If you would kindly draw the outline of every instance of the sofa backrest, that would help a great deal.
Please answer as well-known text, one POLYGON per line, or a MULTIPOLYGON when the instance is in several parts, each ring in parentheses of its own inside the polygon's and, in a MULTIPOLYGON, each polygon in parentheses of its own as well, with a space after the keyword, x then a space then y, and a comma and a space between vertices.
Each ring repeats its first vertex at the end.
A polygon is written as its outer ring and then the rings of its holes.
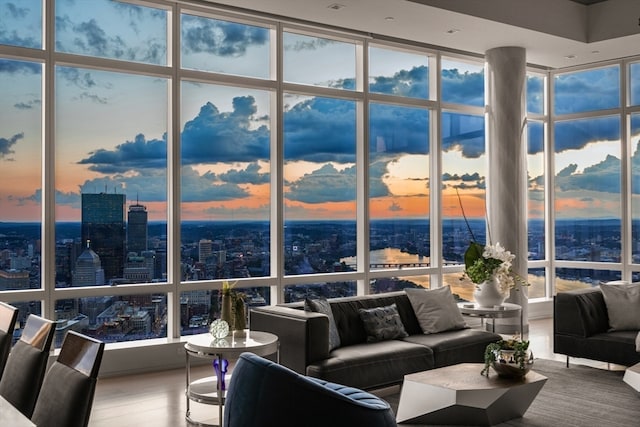
POLYGON ((608 315, 606 305, 602 293, 599 288, 587 288, 561 292, 557 293, 554 299, 554 325, 555 333, 560 334, 572 335, 582 337, 588 337, 598 333, 602 333, 607 331, 609 327, 608 315))
POLYGON ((367 336, 358 310, 361 308, 365 309, 386 306, 395 303, 404 326, 408 334, 418 334, 422 332, 408 297, 404 291, 398 291, 379 295, 375 295, 348 297, 331 299, 329 300, 341 341, 341 346, 345 346, 365 342, 367 336))

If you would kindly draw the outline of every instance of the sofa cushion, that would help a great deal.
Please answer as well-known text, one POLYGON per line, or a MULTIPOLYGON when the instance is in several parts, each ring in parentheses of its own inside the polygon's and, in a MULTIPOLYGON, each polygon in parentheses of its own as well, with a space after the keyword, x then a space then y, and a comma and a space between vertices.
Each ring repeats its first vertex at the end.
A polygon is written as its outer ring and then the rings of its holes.
POLYGON ((331 307, 328 301, 324 298, 311 299, 307 298, 304 303, 304 307, 306 311, 321 313, 327 315, 329 322, 329 352, 341 345, 340 338, 331 307))
POLYGON ((406 374, 427 370, 434 367, 433 353, 431 349, 425 346, 400 340, 391 340, 372 343, 365 343, 343 346, 334 350, 327 359, 313 363, 307 366, 307 375, 354 387, 366 389, 373 389, 400 383, 406 374))
POLYGON ((640 284, 633 284, 605 284, 600 286, 606 306, 609 319, 610 330, 616 331, 627 330, 640 330, 640 284))
POLYGON ((433 351, 434 363, 435 368, 452 365, 460 363, 479 363, 484 361, 484 353, 487 345, 502 339, 500 335, 480 330, 467 328, 460 330, 443 332, 435 334, 426 334, 412 335, 402 340, 404 341, 422 345, 428 347, 433 351))
POLYGON ((368 338, 358 311, 361 307, 365 309, 390 305, 396 303, 397 309, 405 329, 409 335, 422 332, 407 296, 403 290, 396 292, 377 295, 337 298, 329 300, 340 336, 341 347, 348 346, 354 344, 365 343, 368 338))
POLYGON ((405 289, 418 321, 424 334, 431 334, 451 330, 456 330, 466 328, 467 326, 454 299, 449 286, 445 286, 435 289, 405 289))
POLYGON ((368 309, 359 309, 359 313, 364 325, 365 330, 367 334, 367 342, 374 342, 406 337, 408 335, 399 316, 396 304, 395 303, 384 307, 376 307, 368 309))

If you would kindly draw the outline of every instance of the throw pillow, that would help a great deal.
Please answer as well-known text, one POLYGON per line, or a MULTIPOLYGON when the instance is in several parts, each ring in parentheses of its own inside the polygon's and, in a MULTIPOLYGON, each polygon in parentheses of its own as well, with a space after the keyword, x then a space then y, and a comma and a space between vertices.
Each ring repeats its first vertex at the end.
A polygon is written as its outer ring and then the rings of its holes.
POLYGON ((640 283, 632 283, 630 284, 606 284, 600 286, 608 313, 610 330, 640 330, 640 283))
POLYGON ((407 337, 408 336, 398 312, 396 304, 395 303, 384 307, 377 307, 369 309, 358 309, 361 320, 362 319, 367 336, 367 342, 375 342, 407 337))
POLYGON ((307 298, 304 303, 305 311, 308 311, 320 313, 327 315, 329 322, 329 352, 336 348, 340 347, 341 343, 339 334, 333 313, 330 306, 330 303, 324 298, 313 299, 307 298))
POLYGON ((405 289, 405 290, 421 328, 425 334, 430 334, 452 330, 465 329, 467 326, 454 299, 449 286, 432 289, 405 289))

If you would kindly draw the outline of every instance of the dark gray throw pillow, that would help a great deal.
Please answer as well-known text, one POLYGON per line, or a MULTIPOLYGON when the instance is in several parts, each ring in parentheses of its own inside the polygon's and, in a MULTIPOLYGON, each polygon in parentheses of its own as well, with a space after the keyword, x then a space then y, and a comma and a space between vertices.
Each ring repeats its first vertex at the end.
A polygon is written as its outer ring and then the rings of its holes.
POLYGON ((377 307, 369 309, 358 309, 361 320, 362 319, 367 336, 367 342, 373 342, 389 340, 406 337, 408 336, 398 312, 396 304, 395 303, 384 307, 377 307))
POLYGON ((325 298, 321 298, 313 299, 307 298, 304 303, 305 311, 308 311, 320 313, 327 315, 329 322, 329 352, 336 348, 340 347, 341 342, 334 316, 329 303, 325 298))
POLYGON ((604 284, 600 286, 608 313, 610 330, 618 331, 623 330, 640 330, 640 283, 631 283, 629 284, 604 284))

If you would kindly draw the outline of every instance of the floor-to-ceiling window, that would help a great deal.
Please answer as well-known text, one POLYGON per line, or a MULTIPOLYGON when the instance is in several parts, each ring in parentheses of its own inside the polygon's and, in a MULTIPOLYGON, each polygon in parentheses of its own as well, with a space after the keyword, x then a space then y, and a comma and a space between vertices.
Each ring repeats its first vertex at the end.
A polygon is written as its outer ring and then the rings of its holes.
MULTIPOLYGON (((73 328, 110 342, 181 336, 205 331, 211 320, 219 315, 219 291, 224 280, 234 283, 252 306, 293 301, 309 296, 338 296, 447 285, 461 298, 470 298, 473 286, 462 279, 462 257, 470 239, 487 242, 484 72, 482 58, 443 52, 411 43, 394 43, 246 15, 238 16, 209 7, 156 0, 137 4, 108 0, 90 2, 26 0, 19 3, 0 1, 0 283, 0 298, 20 306, 22 321, 30 311, 61 320, 61 332, 73 328)), ((560 289, 597 284, 600 280, 629 277, 640 269, 639 246, 625 236, 638 234, 635 160, 640 126, 640 69, 637 62, 611 64, 552 73, 531 69, 527 78, 530 298, 548 298, 555 289, 546 282, 552 276, 560 289), (549 75, 553 102, 547 101, 549 75)))

